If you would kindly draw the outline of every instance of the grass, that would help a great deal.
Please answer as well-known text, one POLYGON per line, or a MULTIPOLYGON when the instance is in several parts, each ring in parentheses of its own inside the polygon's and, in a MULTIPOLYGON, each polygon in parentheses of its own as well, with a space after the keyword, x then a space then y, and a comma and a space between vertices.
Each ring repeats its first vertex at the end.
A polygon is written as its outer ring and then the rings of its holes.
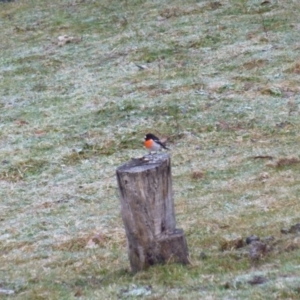
POLYGON ((154 1, 62 1, 18 0, 0 4, 1 41, 0 50, 0 223, 0 290, 15 291, 10 295, 0 294, 9 299, 116 299, 121 298, 172 299, 299 299, 299 233, 284 230, 299 222, 299 136, 299 25, 297 12, 300 8, 297 1, 267 1, 263 4, 256 1, 154 1), (185 230, 192 264, 188 266, 170 264, 154 267, 134 275, 130 274, 125 234, 121 218, 115 171, 118 166, 131 158, 145 154, 141 141, 147 131, 167 138, 171 150, 177 226, 185 230), (267 251, 255 257, 256 250, 245 244, 245 238, 255 234, 269 247, 267 251))

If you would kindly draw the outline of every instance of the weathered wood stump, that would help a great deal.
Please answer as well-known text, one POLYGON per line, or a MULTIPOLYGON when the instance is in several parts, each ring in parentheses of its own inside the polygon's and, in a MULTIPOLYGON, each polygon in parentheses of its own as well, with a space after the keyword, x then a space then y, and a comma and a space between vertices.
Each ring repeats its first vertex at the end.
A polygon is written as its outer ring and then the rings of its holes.
POLYGON ((135 272, 146 269, 150 266, 157 263, 172 262, 177 262, 185 264, 189 264, 188 255, 188 248, 183 230, 175 228, 176 224, 175 218, 172 185, 170 157, 168 154, 157 154, 153 155, 148 155, 140 159, 134 159, 117 168, 117 177, 120 194, 121 206, 121 212, 126 232, 128 245, 129 258, 132 271, 135 272))

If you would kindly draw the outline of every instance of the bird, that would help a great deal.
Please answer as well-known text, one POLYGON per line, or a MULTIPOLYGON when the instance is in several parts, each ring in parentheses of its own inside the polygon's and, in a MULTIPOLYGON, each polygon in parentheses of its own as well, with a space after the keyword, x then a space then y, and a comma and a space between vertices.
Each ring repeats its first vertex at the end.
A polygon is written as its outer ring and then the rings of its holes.
POLYGON ((171 150, 164 145, 160 140, 158 140, 160 139, 153 134, 149 133, 145 135, 144 140, 144 145, 149 151, 151 154, 151 151, 155 151, 155 152, 162 149, 171 150))

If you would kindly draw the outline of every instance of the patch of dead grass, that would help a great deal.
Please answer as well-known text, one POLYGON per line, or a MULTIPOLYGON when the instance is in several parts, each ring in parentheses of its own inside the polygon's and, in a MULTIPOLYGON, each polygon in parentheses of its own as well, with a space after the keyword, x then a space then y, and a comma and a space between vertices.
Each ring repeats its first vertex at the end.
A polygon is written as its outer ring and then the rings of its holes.
POLYGON ((62 236, 57 240, 55 244, 52 245, 52 249, 56 251, 81 251, 82 249, 97 248, 112 248, 116 245, 123 247, 127 246, 126 245, 125 232, 120 229, 109 230, 105 229, 100 231, 89 233, 81 233, 81 235, 77 237, 72 237, 62 236))
POLYGON ((0 179, 15 182, 21 180, 23 180, 26 176, 35 175, 41 173, 48 163, 47 161, 43 160, 30 158, 26 160, 14 163, 12 163, 8 162, 4 164, 5 166, 4 170, 0 171, 0 179))
POLYGON ((296 62, 290 67, 285 70, 285 72, 295 74, 300 74, 300 62, 296 61, 298 62, 296 62))
POLYGON ((260 68, 264 66, 268 61, 262 59, 259 59, 255 60, 249 61, 243 64, 243 67, 247 69, 248 70, 250 70, 254 68, 260 68))
POLYGON ((299 164, 299 162, 300 162, 298 158, 294 157, 289 157, 285 158, 279 158, 276 163, 276 167, 281 168, 281 167, 292 166, 299 164))

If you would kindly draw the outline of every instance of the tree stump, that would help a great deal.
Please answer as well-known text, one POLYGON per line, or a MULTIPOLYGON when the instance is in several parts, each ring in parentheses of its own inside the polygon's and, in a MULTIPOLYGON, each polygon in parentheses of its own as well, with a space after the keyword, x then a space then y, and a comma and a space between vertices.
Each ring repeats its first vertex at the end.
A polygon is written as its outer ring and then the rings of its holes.
POLYGON ((183 230, 174 228, 176 225, 172 187, 170 155, 163 153, 162 154, 148 155, 140 159, 134 159, 117 168, 117 177, 120 195, 121 207, 121 213, 126 232, 128 245, 128 251, 131 268, 134 273, 145 269, 154 264, 168 262, 177 262, 185 264, 189 264, 188 255, 188 248, 183 230))

